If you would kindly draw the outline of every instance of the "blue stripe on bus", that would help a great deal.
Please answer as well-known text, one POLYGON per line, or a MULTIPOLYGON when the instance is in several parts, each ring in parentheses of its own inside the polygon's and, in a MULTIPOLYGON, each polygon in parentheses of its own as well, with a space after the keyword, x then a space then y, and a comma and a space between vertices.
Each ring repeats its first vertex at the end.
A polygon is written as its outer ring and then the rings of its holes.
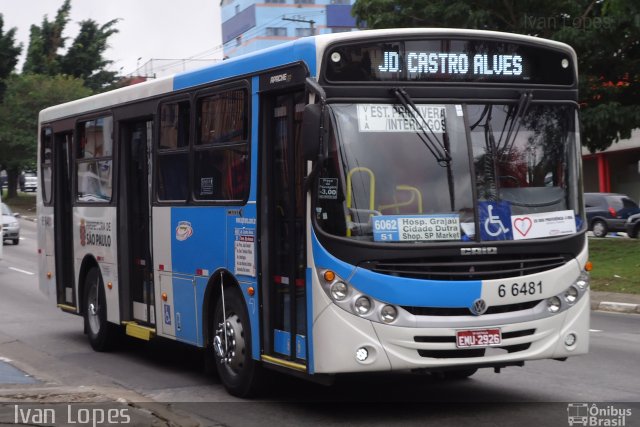
POLYGON ((308 374, 314 374, 314 366, 313 329, 313 320, 314 316, 313 309, 313 297, 312 288, 313 284, 312 275, 312 268, 306 268, 306 289, 307 311, 307 346, 308 350, 307 357, 308 374))
POLYGON ((374 298, 387 303, 407 306, 430 307, 469 307, 477 299, 481 297, 482 281, 454 281, 422 280, 384 275, 365 269, 355 267, 338 259, 327 252, 317 239, 316 235, 312 232, 314 262, 318 268, 330 268, 339 276, 358 290, 374 298))
POLYGON ((222 61, 221 63, 197 70, 184 72, 176 75, 173 82, 174 90, 178 90, 232 77, 250 74, 302 60, 306 63, 310 70, 311 75, 314 76, 316 71, 316 50, 314 38, 303 38, 297 40, 272 47, 264 50, 259 53, 253 53, 222 61))

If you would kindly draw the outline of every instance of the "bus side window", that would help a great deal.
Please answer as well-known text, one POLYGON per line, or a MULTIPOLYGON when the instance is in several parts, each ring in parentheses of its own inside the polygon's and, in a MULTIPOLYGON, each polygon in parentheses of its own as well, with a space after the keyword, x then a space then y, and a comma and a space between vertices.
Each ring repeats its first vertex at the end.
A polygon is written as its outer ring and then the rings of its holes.
POLYGON ((186 201, 188 194, 188 164, 190 108, 190 104, 187 100, 162 104, 160 108, 160 128, 158 146, 158 174, 157 199, 163 201, 186 201))

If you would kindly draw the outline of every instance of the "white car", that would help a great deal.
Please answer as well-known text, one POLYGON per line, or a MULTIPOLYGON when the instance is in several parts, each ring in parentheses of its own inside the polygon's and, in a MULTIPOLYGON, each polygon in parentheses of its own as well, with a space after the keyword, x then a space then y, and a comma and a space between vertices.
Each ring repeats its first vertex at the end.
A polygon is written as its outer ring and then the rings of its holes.
POLYGON ((30 191, 34 192, 37 191, 38 185, 38 179, 36 174, 32 172, 28 172, 24 174, 24 181, 21 185, 21 191, 25 192, 30 191))
POLYGON ((0 205, 2 216, 2 235, 3 245, 5 240, 11 240, 15 246, 19 244, 20 225, 19 222, 16 218, 20 214, 14 214, 10 209, 5 203, 1 203, 0 205))

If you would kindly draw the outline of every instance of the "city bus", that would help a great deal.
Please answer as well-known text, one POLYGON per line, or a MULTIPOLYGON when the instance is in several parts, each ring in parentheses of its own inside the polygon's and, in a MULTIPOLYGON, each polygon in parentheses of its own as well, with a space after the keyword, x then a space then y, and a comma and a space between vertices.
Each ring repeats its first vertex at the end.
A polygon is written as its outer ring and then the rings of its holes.
POLYGON ((466 378, 481 368, 501 369, 538 359, 563 359, 589 351, 589 272, 582 192, 576 54, 568 45, 533 37, 486 31, 442 29, 398 29, 341 33, 304 38, 208 66, 44 109, 39 116, 38 250, 40 287, 62 311, 84 317, 84 330, 93 349, 106 352, 122 333, 145 341, 159 337, 201 347, 229 393, 246 397, 258 391, 269 369, 327 384, 342 373, 391 372, 429 373, 446 378, 466 378))

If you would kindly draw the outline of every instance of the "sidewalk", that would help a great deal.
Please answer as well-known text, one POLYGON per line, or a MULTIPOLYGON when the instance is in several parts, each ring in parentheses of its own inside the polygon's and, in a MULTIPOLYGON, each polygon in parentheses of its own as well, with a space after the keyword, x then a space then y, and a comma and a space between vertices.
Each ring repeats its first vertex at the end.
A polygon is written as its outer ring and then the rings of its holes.
POLYGON ((591 291, 591 306, 592 310, 607 311, 622 313, 633 313, 640 314, 640 295, 636 294, 628 294, 608 292, 603 292, 591 291))

